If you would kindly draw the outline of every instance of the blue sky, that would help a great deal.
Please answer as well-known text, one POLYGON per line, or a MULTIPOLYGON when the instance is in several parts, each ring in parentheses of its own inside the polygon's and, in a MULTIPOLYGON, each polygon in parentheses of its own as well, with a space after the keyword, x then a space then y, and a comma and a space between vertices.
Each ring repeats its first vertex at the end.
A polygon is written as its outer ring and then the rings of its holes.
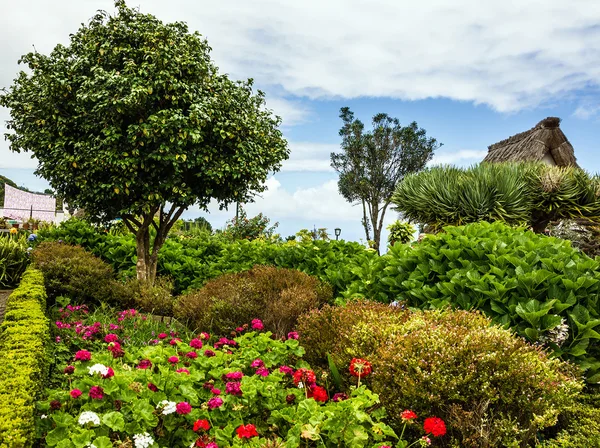
MULTIPOLYGON (((247 207, 250 216, 262 211, 274 221, 279 221, 279 232, 286 237, 302 228, 342 228, 342 237, 353 240, 364 239, 359 208, 346 203, 337 192, 336 175, 329 167, 329 153, 338 149, 339 108, 348 105, 365 124, 375 113, 386 112, 406 124, 413 120, 444 145, 436 154, 434 163, 472 164, 482 160, 488 145, 529 128, 548 115, 562 117, 562 128, 574 147, 580 165, 592 172, 600 171, 597 149, 600 133, 600 4, 595 0, 486 2, 471 0, 417 2, 372 0, 282 2, 273 0, 211 2, 140 0, 129 3, 166 21, 182 20, 208 38, 216 63, 234 78, 254 77, 257 86, 267 92, 268 107, 283 117, 283 130, 293 153, 282 169, 267 181, 268 191, 247 207)), ((36 0, 12 6, 0 19, 0 86, 8 86, 18 70, 16 59, 35 45, 38 51, 49 52, 56 43, 67 43, 68 34, 93 15, 96 9, 113 10, 111 0, 57 0, 53 2, 36 0)), ((43 190, 48 184, 32 175, 36 162, 10 152, 5 142, 0 141, 0 173, 31 189, 43 190)), ((210 215, 191 208, 185 217, 204 216, 218 228, 235 213, 212 207, 210 215)), ((0 121, 8 118, 7 110, 0 110, 0 121)), ((396 219, 392 211, 385 222, 396 219)))

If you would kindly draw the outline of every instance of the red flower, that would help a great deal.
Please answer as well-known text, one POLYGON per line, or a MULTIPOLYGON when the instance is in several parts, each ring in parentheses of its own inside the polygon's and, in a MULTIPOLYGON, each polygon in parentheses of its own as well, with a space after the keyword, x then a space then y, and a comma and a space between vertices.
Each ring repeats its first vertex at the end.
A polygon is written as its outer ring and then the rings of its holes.
POLYGON ((326 402, 328 398, 328 395, 326 390, 322 387, 318 386, 313 386, 310 390, 307 395, 308 395, 308 398, 313 398, 318 402, 326 402))
POLYGON ((168 358, 168 360, 171 364, 175 364, 179 362, 179 358, 176 356, 172 356, 168 358))
POLYGON ((73 399, 76 399, 82 395, 82 394, 81 390, 78 389, 74 389, 70 391, 70 394, 73 399))
POLYGON ((104 376, 103 374, 102 377, 103 379, 107 379, 113 377, 114 375, 114 370, 110 367, 108 367, 107 372, 104 376))
POLYGON ((75 369, 75 367, 71 365, 69 365, 64 368, 64 373, 66 374, 70 374, 74 373, 75 369))
POLYGON ((88 394, 90 398, 95 399, 101 400, 103 397, 103 388, 99 386, 92 386, 89 391, 88 394))
POLYGON ((154 391, 152 392, 157 392, 158 390, 157 386, 150 382, 147 386, 149 390, 154 391))
POLYGON ((237 428, 236 432, 238 436, 238 438, 248 438, 248 439, 253 437, 258 436, 258 434, 256 430, 256 427, 252 424, 248 424, 246 425, 241 425, 241 426, 237 428))
POLYGON ((425 432, 431 434, 436 437, 442 436, 446 434, 446 426, 443 420, 437 417, 429 417, 425 419, 423 426, 425 432))
POLYGON ((371 363, 363 359, 357 358, 352 358, 350 365, 350 371, 351 375, 358 377, 359 376, 363 377, 368 375, 372 372, 372 368, 371 363))
POLYGON ((91 354, 89 351, 85 350, 80 350, 76 352, 75 356, 75 360, 84 361, 89 361, 91 358, 91 354))
POLYGON ((316 377, 313 371, 305 368, 301 368, 296 371, 293 376, 294 385, 298 385, 301 381, 305 386, 310 386, 316 383, 316 377))
POLYGON ((141 359, 137 366, 138 369, 147 369, 152 367, 152 362, 148 359, 141 359))
POLYGON ((196 338, 194 338, 189 342, 189 346, 193 348, 199 349, 202 348, 203 344, 201 340, 196 338))
POLYGON ((401 413, 401 417, 403 421, 409 421, 417 418, 417 417, 416 413, 411 410, 405 410, 401 413))
POLYGON ((210 429, 210 424, 208 420, 204 419, 200 419, 195 422, 193 428, 194 431, 198 431, 200 429, 207 431, 210 429))
POLYGON ((190 404, 186 402, 181 402, 176 404, 176 412, 181 415, 189 414, 192 410, 192 408, 190 404))

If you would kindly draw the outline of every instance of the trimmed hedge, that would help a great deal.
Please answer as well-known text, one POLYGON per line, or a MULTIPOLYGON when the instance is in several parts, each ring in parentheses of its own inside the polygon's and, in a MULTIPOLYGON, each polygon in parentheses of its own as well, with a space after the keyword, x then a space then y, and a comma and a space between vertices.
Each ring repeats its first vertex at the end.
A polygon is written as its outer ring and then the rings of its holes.
POLYGON ((8 298, 4 321, 0 327, 0 448, 21 448, 30 447, 32 443, 31 437, 35 434, 34 423, 35 399, 43 387, 44 380, 47 376, 49 359, 45 349, 49 347, 50 331, 49 322, 45 315, 46 303, 46 295, 42 272, 29 268, 25 273, 19 286, 8 298))

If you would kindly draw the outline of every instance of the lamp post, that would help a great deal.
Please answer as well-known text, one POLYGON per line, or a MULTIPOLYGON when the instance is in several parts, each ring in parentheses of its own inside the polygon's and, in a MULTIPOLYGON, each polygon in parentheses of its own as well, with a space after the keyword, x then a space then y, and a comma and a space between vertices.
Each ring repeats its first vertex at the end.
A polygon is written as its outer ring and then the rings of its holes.
POLYGON ((341 229, 339 228, 335 228, 334 231, 336 237, 336 241, 337 241, 341 233, 341 229))

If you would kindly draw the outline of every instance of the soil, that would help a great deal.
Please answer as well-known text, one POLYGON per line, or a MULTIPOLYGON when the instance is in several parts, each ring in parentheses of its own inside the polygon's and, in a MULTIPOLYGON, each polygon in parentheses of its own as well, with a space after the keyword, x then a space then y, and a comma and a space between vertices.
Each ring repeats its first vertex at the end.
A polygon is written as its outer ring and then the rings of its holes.
POLYGON ((0 290, 0 322, 1 324, 4 318, 4 315, 6 304, 8 297, 12 291, 10 290, 0 290))

